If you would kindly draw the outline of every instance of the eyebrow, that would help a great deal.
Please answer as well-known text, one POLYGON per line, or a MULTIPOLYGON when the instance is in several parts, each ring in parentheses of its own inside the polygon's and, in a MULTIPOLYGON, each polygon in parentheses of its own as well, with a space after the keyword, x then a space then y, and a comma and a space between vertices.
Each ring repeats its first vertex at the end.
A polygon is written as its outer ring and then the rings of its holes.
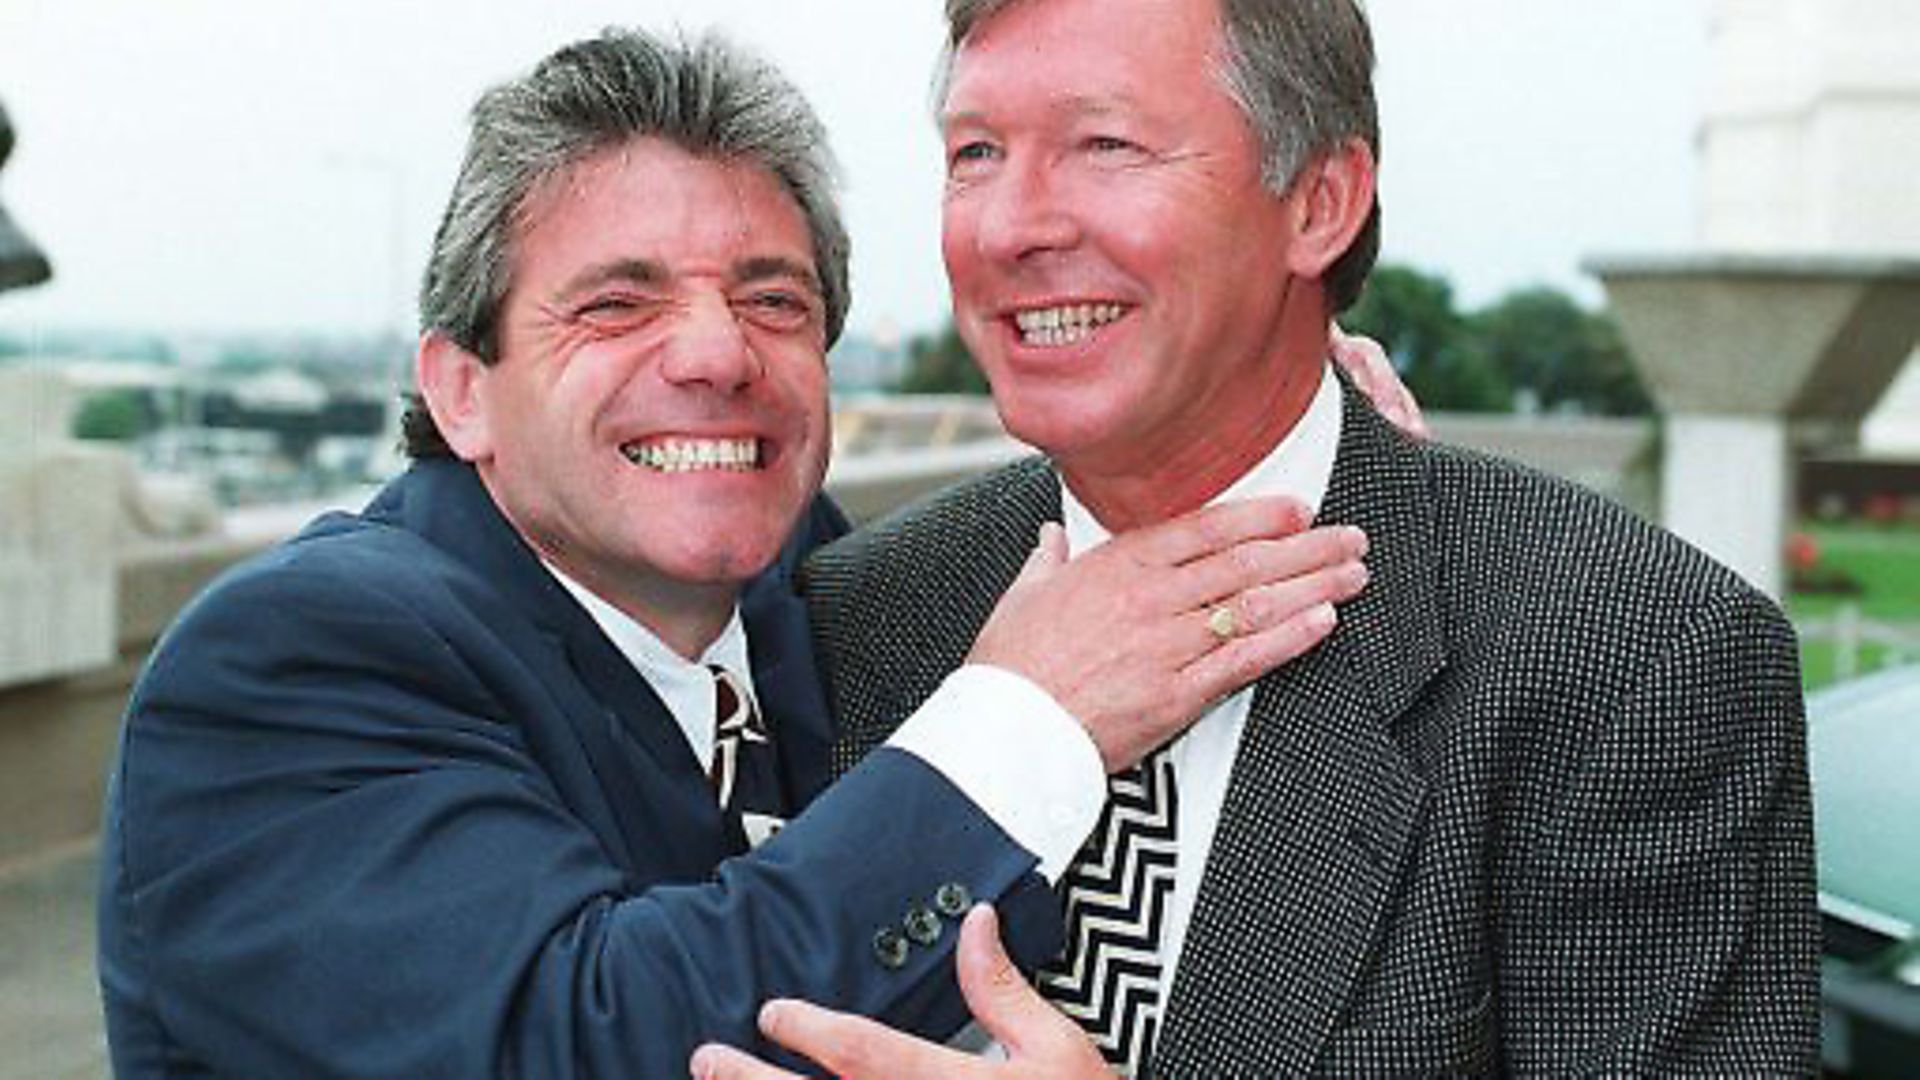
MULTIPOLYGON (((662 286, 672 281, 673 275, 666 265, 656 260, 641 258, 621 258, 587 267, 569 279, 556 294, 558 299, 574 298, 611 283, 622 283, 654 287, 662 286)), ((737 262, 732 268, 732 278, 737 284, 778 279, 795 281, 818 296, 825 292, 815 270, 806 264, 781 256, 755 256, 737 262)))
POLYGON ((567 281, 556 294, 560 299, 571 298, 613 282, 621 282, 642 285, 655 286, 665 283, 671 276, 665 266, 654 260, 631 258, 622 258, 586 267, 567 281))
MULTIPOLYGON (((1135 103, 1131 95, 1109 94, 1098 95, 1076 94, 1063 97, 1049 106, 1048 113, 1076 116, 1095 116, 1127 112, 1135 103)), ((988 124, 987 113, 981 110, 944 111, 936 118, 942 130, 955 126, 988 124)))
POLYGON ((824 289, 815 270, 811 267, 788 258, 779 256, 759 256, 749 258, 737 264, 734 271, 736 280, 743 283, 776 279, 785 279, 797 282, 817 296, 824 294, 824 289))

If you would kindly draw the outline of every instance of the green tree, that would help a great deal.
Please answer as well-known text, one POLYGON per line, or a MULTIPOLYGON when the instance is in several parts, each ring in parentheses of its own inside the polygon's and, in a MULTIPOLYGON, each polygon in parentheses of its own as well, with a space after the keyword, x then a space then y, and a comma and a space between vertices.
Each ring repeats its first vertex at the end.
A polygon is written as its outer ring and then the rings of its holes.
POLYGON ((908 342, 908 363, 898 389, 906 393, 952 393, 985 394, 989 391, 987 382, 950 321, 940 331, 929 335, 917 335, 908 342))
POLYGON ((1470 331, 1478 346, 1512 386, 1530 391, 1543 408, 1609 415, 1645 415, 1651 406, 1632 366, 1616 325, 1608 314, 1589 312, 1564 293, 1552 288, 1536 287, 1513 292, 1469 318, 1470 331))
POLYGON ((1511 386, 1498 368, 1492 365, 1474 337, 1467 319, 1456 310, 1451 285, 1443 278, 1404 266, 1383 265, 1373 273, 1359 302, 1340 318, 1348 332, 1366 335, 1381 343, 1424 408, 1447 411, 1509 411, 1512 399, 1511 386))
POLYGON ((152 430, 155 421, 147 399, 137 391, 126 389, 115 389, 94 394, 84 399, 76 411, 72 424, 72 433, 75 438, 84 440, 129 442, 152 430))

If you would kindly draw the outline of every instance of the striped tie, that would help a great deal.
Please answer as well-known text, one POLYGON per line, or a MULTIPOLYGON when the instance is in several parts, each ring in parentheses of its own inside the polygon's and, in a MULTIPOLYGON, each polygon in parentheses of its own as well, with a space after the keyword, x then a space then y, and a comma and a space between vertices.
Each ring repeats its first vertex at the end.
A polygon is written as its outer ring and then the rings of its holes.
POLYGON ((1109 798, 1099 822, 1061 881, 1066 899, 1066 951, 1056 966, 1044 967, 1037 980, 1041 993, 1084 1027, 1107 1061, 1124 1077, 1145 1077, 1160 1021, 1160 940, 1174 883, 1177 797, 1171 760, 1165 746, 1134 767, 1109 777, 1109 798))
POLYGON ((715 681, 716 706, 715 747, 709 777, 721 806, 732 810, 736 782, 741 772, 741 757, 746 746, 768 744, 769 738, 750 697, 741 690, 734 675, 719 665, 707 665, 715 681))

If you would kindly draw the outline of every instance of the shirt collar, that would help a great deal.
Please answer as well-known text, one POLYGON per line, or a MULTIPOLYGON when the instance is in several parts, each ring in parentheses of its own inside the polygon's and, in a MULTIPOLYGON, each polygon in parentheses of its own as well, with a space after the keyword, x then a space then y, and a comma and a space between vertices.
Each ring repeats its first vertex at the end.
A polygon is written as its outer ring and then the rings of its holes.
MULTIPOLYGON (((1343 409, 1339 381, 1323 365, 1319 384, 1309 406, 1285 437, 1257 463, 1207 505, 1259 497, 1291 496, 1305 503, 1316 516, 1327 491, 1339 439, 1343 409)), ((1071 555, 1079 555, 1107 541, 1111 534, 1063 483, 1061 491, 1063 519, 1071 555)))
POLYGON ((721 666, 736 675, 751 700, 754 696, 746 630, 737 604, 720 634, 696 662, 681 657, 648 628, 550 564, 542 563, 582 606, 616 648, 634 667, 668 709, 704 769, 711 761, 716 720, 714 682, 707 665, 721 666))

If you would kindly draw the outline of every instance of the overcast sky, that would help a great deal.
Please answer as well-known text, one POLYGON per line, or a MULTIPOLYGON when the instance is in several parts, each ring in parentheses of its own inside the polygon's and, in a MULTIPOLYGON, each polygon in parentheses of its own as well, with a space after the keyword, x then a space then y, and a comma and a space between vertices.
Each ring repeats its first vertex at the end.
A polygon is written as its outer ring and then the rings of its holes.
MULTIPOLYGON (((823 113, 845 168, 847 217, 855 241, 853 329, 884 334, 926 330, 944 318, 947 302, 936 247, 941 157, 928 116, 927 83, 940 32, 937 0, 580 0, 506 3, 483 0, 0 0, 0 94, 20 141, 0 178, 0 202, 54 257, 54 283, 0 298, 0 333, 79 325, 186 330, 371 330, 413 320, 412 290, 460 152, 466 108, 483 87, 524 69, 557 44, 615 23, 723 29, 776 58, 823 113)), ((1708 34, 1703 0, 1370 0, 1380 55, 1386 257, 1446 273, 1469 304, 1541 281, 1599 296, 1577 264, 1589 252, 1681 249, 1693 235, 1694 147, 1708 34)))

